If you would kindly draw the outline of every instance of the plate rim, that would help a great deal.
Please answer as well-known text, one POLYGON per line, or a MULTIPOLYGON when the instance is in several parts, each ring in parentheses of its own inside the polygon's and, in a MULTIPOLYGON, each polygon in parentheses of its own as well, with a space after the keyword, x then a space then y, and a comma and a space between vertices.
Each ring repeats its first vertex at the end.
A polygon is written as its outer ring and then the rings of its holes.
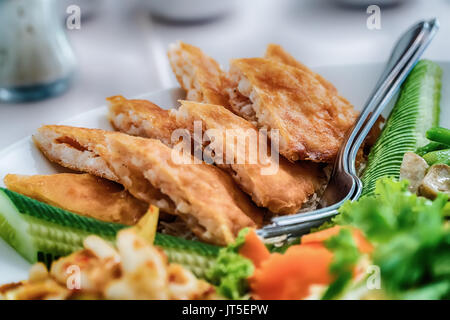
MULTIPOLYGON (((92 113, 94 114, 98 112, 102 109, 106 109, 108 107, 106 103, 102 105, 94 108, 83 112, 58 122, 56 125, 66 125, 70 122, 76 121, 78 119, 86 116, 92 113)), ((0 150, 0 157, 4 156, 19 146, 32 140, 32 134, 27 136, 23 137, 12 143, 0 150)), ((172 88, 161 89, 153 91, 146 93, 142 93, 131 97, 126 99, 143 99, 151 95, 155 95, 160 94, 164 92, 178 91, 183 89, 180 87, 170 87, 172 88)))

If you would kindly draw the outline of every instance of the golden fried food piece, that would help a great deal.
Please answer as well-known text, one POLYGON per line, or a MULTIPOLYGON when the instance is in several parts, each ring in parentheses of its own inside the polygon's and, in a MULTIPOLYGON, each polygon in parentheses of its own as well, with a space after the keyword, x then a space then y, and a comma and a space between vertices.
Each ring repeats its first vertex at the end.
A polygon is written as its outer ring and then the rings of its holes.
POLYGON ((121 96, 118 96, 106 99, 110 101, 109 113, 108 116, 115 130, 131 135, 146 138, 150 138, 159 140, 169 147, 173 147, 181 141, 186 148, 191 148, 191 139, 185 135, 190 133, 186 130, 181 130, 173 117, 168 110, 163 109, 149 101, 143 100, 127 99, 121 96), (187 139, 183 140, 184 136, 187 139))
POLYGON ((166 213, 174 213, 174 205, 168 197, 152 186, 139 170, 137 170, 128 176, 126 181, 110 168, 109 162, 113 155, 108 149, 105 140, 106 136, 115 133, 97 129, 90 129, 54 125, 40 127, 37 133, 32 137, 35 143, 48 159, 65 167, 76 171, 85 172, 122 184, 136 198, 140 200, 156 206, 166 213))
POLYGON ((50 160, 67 167, 93 174, 112 176, 111 180, 119 182, 135 197, 180 216, 198 237, 209 242, 222 245, 232 242, 240 229, 249 226, 255 226, 261 223, 263 213, 239 190, 230 177, 219 169, 205 163, 195 164, 192 158, 181 157, 182 163, 172 162, 172 150, 158 140, 139 138, 116 132, 109 132, 97 129, 89 129, 64 126, 45 126, 40 128, 34 138, 37 145, 50 160))
POLYGON ((124 224, 129 225, 134 225, 145 213, 148 207, 148 204, 133 197, 120 185, 111 181, 88 174, 82 174, 60 173, 62 174, 44 175, 36 175, 30 176, 9 174, 4 178, 4 182, 8 189, 57 207, 82 215, 98 219, 104 221, 124 224))
MULTIPOLYGON (((321 181, 321 175, 319 170, 315 165, 304 163, 296 165, 290 163, 283 158, 279 160, 280 166, 274 161, 267 165, 261 165, 262 161, 252 161, 256 164, 245 163, 237 164, 238 157, 236 153, 231 155, 235 163, 231 165, 223 164, 218 164, 218 166, 230 173, 234 180, 243 190, 249 194, 258 206, 266 207, 274 213, 279 214, 291 214, 297 212, 310 195, 314 193, 321 181), (269 174, 261 174, 275 167, 277 171, 269 174)), ((143 108, 138 112, 133 111, 144 105, 142 100, 128 100, 120 98, 120 105, 113 105, 110 110, 110 119, 117 118, 117 114, 131 114, 132 125, 127 125, 122 119, 116 128, 123 132, 158 139, 165 143, 164 137, 169 137, 173 128, 189 128, 193 134, 193 122, 200 119, 205 126, 203 130, 214 129, 226 130, 231 129, 246 131, 250 129, 256 138, 258 134, 255 126, 244 119, 235 115, 223 107, 216 105, 202 104, 194 102, 183 101, 179 111, 172 110, 169 118, 169 112, 158 107, 150 102, 151 108, 143 108), (150 118, 153 124, 149 131, 142 127, 144 122, 150 118), (178 115, 178 121, 173 117, 178 115), (158 117, 166 117, 159 120, 158 117)), ((258 147, 258 140, 254 140, 254 146, 258 147)), ((245 150, 242 154, 249 154, 245 150)))
POLYGON ((177 128, 172 118, 169 117, 169 111, 163 109, 147 100, 136 100, 138 99, 129 100, 121 96, 114 96, 107 99, 110 104, 108 117, 115 130, 132 135, 157 139, 167 145, 171 145, 171 133, 177 128))
POLYGON ((208 140, 220 142, 215 151, 219 151, 221 157, 214 157, 216 165, 226 170, 243 190, 250 195, 257 206, 266 207, 272 212, 278 214, 289 214, 296 213, 313 193, 320 187, 322 181, 321 172, 316 164, 304 162, 292 163, 277 154, 275 158, 270 157, 270 149, 268 145, 263 157, 258 154, 260 142, 266 144, 265 137, 259 137, 257 128, 249 122, 221 106, 187 101, 181 101, 181 106, 177 111, 172 109, 172 114, 176 116, 177 122, 180 126, 188 128, 193 134, 194 122, 198 121, 201 125, 203 130, 208 136, 208 140))
POLYGON ((187 93, 186 99, 194 101, 220 105, 228 107, 228 97, 224 89, 229 85, 226 73, 222 71, 219 64, 213 59, 202 52, 202 50, 194 46, 178 41, 177 43, 170 46, 168 53, 169 60, 173 70, 180 85, 187 93))
POLYGON ((306 66, 297 60, 279 45, 273 44, 269 44, 266 50, 265 57, 297 68, 305 72, 310 74, 316 78, 324 87, 333 92, 338 92, 334 85, 320 75, 315 73, 306 66))
POLYGON ((119 156, 111 161, 111 165, 117 169, 125 167, 131 170, 141 170, 150 183, 168 197, 176 204, 176 214, 180 216, 191 230, 202 240, 220 245, 228 244, 233 241, 240 230, 245 227, 261 225, 263 216, 263 211, 253 205, 250 200, 234 183, 231 177, 216 167, 203 163, 195 164, 192 155, 177 154, 177 162, 173 158, 173 152, 177 152, 162 144, 159 140, 138 138, 120 134, 108 137, 108 145, 111 151, 119 156))
POLYGON ((264 128, 271 130, 275 129, 279 130, 280 142, 279 151, 289 160, 311 160, 317 162, 332 162, 335 157, 347 131, 356 120, 357 114, 349 102, 326 87, 316 78, 314 74, 270 59, 260 58, 249 58, 231 60, 230 76, 232 83, 231 89, 227 89, 230 95, 230 103, 234 112, 264 128))
MULTIPOLYGON (((308 73, 313 74, 316 79, 325 87, 329 90, 333 91, 337 93, 337 90, 334 85, 320 75, 312 71, 302 63, 298 61, 291 55, 287 52, 280 46, 275 44, 269 44, 266 50, 265 57, 300 69, 308 73)), ((357 167, 364 159, 364 154, 369 152, 371 146, 373 146, 380 134, 381 130, 381 125, 384 121, 384 117, 380 116, 375 123, 361 147, 365 151, 360 150, 356 161, 357 167)))

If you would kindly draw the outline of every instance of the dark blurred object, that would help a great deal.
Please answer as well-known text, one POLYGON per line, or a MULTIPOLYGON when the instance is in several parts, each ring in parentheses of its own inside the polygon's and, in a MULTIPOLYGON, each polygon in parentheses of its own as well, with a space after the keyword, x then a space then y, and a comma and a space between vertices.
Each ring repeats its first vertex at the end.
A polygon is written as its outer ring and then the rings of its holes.
POLYGON ((209 20, 222 16, 230 12, 233 8, 235 4, 235 0, 142 0, 143 4, 149 8, 152 15, 158 18, 171 22, 193 22, 209 20))
POLYGON ((381 7, 385 7, 394 6, 404 2, 404 0, 332 0, 332 2, 334 2, 350 7, 367 7, 371 5, 377 5, 381 7))
MULTIPOLYGON (((104 4, 104 0, 58 0, 58 4, 64 17, 67 17, 66 8, 70 6, 75 5, 79 7, 81 11, 81 17, 82 21, 86 21, 94 18, 101 11, 104 4)), ((117 1, 112 0, 107 1, 114 4, 115 6, 117 1)))
POLYGON ((55 0, 0 0, 0 101, 9 101, 16 102, 43 99, 61 93, 67 89, 75 67, 75 57, 66 35, 63 24, 58 13, 55 0))

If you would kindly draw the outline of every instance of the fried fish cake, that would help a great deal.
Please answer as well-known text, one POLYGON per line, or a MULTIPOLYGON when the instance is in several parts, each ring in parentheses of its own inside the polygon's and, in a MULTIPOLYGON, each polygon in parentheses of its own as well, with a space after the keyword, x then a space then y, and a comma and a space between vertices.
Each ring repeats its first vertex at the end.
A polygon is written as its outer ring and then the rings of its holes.
POLYGON ((173 116, 170 115, 169 110, 163 109, 149 101, 144 100, 128 99, 121 96, 117 96, 106 99, 110 101, 108 117, 115 130, 131 135, 146 138, 150 138, 159 140, 169 147, 173 147, 181 141, 185 147, 190 149, 193 154, 191 147, 191 140, 187 134, 190 133, 186 130, 181 130, 178 126, 173 116), (187 139, 183 140, 184 136, 187 139))
POLYGON ((228 89, 230 96, 230 103, 234 112, 255 123, 259 126, 270 130, 277 129, 280 137, 279 146, 280 153, 290 161, 303 160, 311 160, 317 162, 332 162, 335 157, 347 131, 353 124, 357 117, 357 113, 349 102, 322 84, 313 73, 270 59, 260 58, 248 58, 231 60, 230 77, 233 85, 228 89))
POLYGON ((116 182, 124 185, 131 194, 136 198, 140 200, 157 206, 163 211, 167 213, 174 213, 174 205, 169 198, 151 185, 139 170, 137 170, 128 176, 126 181, 110 168, 109 160, 113 155, 108 149, 105 140, 106 136, 114 133, 102 130, 79 128, 67 126, 52 125, 40 127, 33 137, 34 142, 48 159, 64 167, 77 171, 84 172, 116 182))
MULTIPOLYGON (((216 163, 218 166, 227 171, 241 188, 252 197, 253 201, 259 206, 264 207, 277 214, 291 214, 297 212, 310 195, 314 193, 323 180, 320 171, 317 166, 308 163, 292 164, 283 158, 274 160, 267 159, 271 163, 262 165, 261 159, 239 163, 238 155, 249 155, 249 149, 239 153, 233 150, 234 145, 228 145, 229 149, 234 151, 228 155, 232 158, 232 165, 216 163), (276 167, 276 172, 268 172, 276 167)), ((169 120, 152 120, 155 125, 151 130, 145 130, 139 127, 147 118, 156 118, 162 116, 168 116, 168 111, 160 109, 163 113, 153 110, 157 106, 152 104, 153 108, 146 108, 132 115, 133 125, 123 125, 123 120, 117 127, 120 131, 132 134, 138 132, 141 137, 153 137, 170 136, 170 131, 163 132, 170 127, 161 125, 170 120, 171 128, 187 128, 193 133, 193 122, 200 119, 204 125, 204 130, 213 129, 227 130, 227 129, 244 131, 257 138, 258 132, 255 126, 244 119, 235 115, 221 106, 182 101, 182 105, 177 113, 175 109, 169 120), (178 121, 174 118, 178 116, 178 121), (154 132, 159 132, 155 136, 154 132)), ((129 114, 142 103, 138 100, 127 100, 126 104, 121 102, 120 108, 115 108, 115 112, 110 112, 110 118, 114 118, 120 109, 119 114, 129 114)), ((258 139, 256 139, 253 146, 258 146, 258 139)), ((211 138, 217 139, 220 137, 216 136, 211 138)))
POLYGON ((114 153, 121 156, 118 162, 113 160, 112 165, 133 168, 138 164, 147 179, 157 188, 170 197, 175 204, 177 213, 198 237, 206 241, 222 245, 232 242, 241 228, 245 227, 261 225, 263 216, 263 211, 253 205, 249 199, 234 183, 228 175, 216 167, 203 163, 195 164, 191 155, 179 154, 178 163, 173 160, 173 150, 156 140, 152 139, 136 138, 125 135, 108 136, 109 146, 114 153))
POLYGON ((108 117, 115 130, 123 132, 132 135, 157 139, 167 145, 171 145, 171 134, 176 129, 176 125, 171 117, 169 117, 169 111, 163 109, 149 101, 145 100, 136 100, 138 99, 129 100, 121 96, 115 96, 107 98, 110 104, 108 117))
POLYGON ((88 174, 83 174, 61 173, 62 174, 44 175, 31 175, 33 176, 9 174, 4 178, 4 182, 8 189, 22 194, 37 200, 81 215, 90 217, 104 221, 124 224, 129 225, 134 225, 145 213, 148 207, 148 204, 133 197, 120 185, 111 181, 88 174))
POLYGON ((228 96, 224 90, 228 85, 228 79, 225 72, 223 72, 219 64, 213 59, 202 52, 202 50, 194 46, 178 41, 177 43, 170 46, 168 53, 169 60, 173 70, 180 85, 187 93, 186 99, 194 101, 220 105, 228 107, 228 96))
MULTIPOLYGON (((265 57, 300 69, 308 73, 311 73, 322 85, 328 89, 337 93, 337 90, 332 83, 327 80, 320 75, 312 71, 302 63, 298 61, 291 55, 287 52, 280 46, 275 44, 269 44, 266 50, 265 57)), ((384 121, 384 119, 381 115, 377 120, 376 124, 372 128, 364 142, 361 148, 367 149, 371 147, 379 136, 381 131, 380 126, 384 121)), ((361 162, 363 157, 362 150, 358 153, 357 164, 361 162)))
POLYGON ((181 101, 181 107, 177 110, 172 110, 172 114, 176 116, 177 122, 180 126, 188 128, 193 133, 194 124, 197 120, 202 127, 203 132, 208 135, 208 140, 215 141, 215 164, 226 170, 243 190, 250 195, 257 206, 266 207, 272 212, 278 214, 289 214, 296 213, 310 196, 320 187, 322 180, 321 171, 316 164, 304 162, 292 163, 281 157, 270 157, 270 148, 267 144, 265 136, 259 136, 259 132, 255 126, 221 106, 187 101, 181 101), (258 147, 262 143, 268 152, 261 150, 264 154, 260 156, 258 147), (221 153, 221 157, 217 157, 217 153, 221 153), (238 136, 241 143, 237 141, 238 136))
POLYGON ((241 228, 258 226, 262 223, 263 211, 253 205, 248 197, 238 189, 231 178, 219 169, 205 163, 195 164, 191 156, 180 154, 181 163, 175 163, 172 159, 172 149, 157 140, 134 137, 121 133, 63 126, 43 126, 34 137, 38 146, 50 160, 71 168, 92 173, 109 170, 112 176, 137 198, 145 198, 148 202, 160 207, 162 202, 167 202, 173 212, 182 218, 189 227, 200 239, 215 244, 224 245, 233 241, 241 228), (91 159, 96 159, 94 171, 89 168, 91 159), (98 163, 102 163, 106 167, 99 170, 98 163), (95 140, 98 136, 102 137, 98 145, 95 140), (72 141, 71 145, 60 141, 72 141), (80 153, 90 153, 87 155, 80 155, 80 153))

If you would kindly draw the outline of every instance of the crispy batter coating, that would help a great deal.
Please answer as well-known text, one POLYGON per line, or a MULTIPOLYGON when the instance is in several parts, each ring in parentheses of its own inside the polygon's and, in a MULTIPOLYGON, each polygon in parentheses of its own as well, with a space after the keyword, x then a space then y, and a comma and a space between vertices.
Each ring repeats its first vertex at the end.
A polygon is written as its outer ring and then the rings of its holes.
MULTIPOLYGON (((193 134, 194 122, 200 121, 204 132, 206 132, 211 140, 218 142, 217 148, 223 157, 216 158, 216 164, 227 171, 241 188, 250 195, 255 203, 259 206, 266 207, 272 212, 278 214, 289 214, 296 213, 310 196, 321 186, 321 172, 316 164, 304 162, 292 163, 281 157, 262 157, 258 155, 260 139, 257 128, 249 122, 221 106, 187 101, 181 101, 182 106, 177 111, 173 110, 173 114, 176 115, 178 124, 189 129, 193 134), (238 143, 234 136, 241 138, 243 143, 238 143), (269 163, 264 163, 265 159, 269 163), (227 162, 226 159, 232 160, 227 162)), ((268 151, 263 155, 270 155, 270 146, 266 146, 268 151)), ((260 141, 266 145, 265 139, 260 141)))
MULTIPOLYGON (((280 46, 275 44, 269 44, 266 50, 265 57, 300 69, 308 73, 312 73, 319 82, 325 87, 329 90, 337 93, 337 90, 334 85, 320 75, 312 71, 306 66, 297 60, 280 46)), ((381 115, 377 120, 376 124, 372 128, 363 144, 361 148, 364 148, 364 152, 371 147, 379 136, 381 131, 380 126, 384 121, 384 119, 381 115)), ((357 161, 357 165, 363 161, 363 153, 361 149, 358 154, 357 161)))
MULTIPOLYGON (((318 188, 322 180, 320 170, 313 164, 304 163, 298 164, 291 164, 283 158, 279 159, 279 166, 272 159, 269 165, 264 165, 257 159, 251 164, 249 160, 242 164, 238 164, 238 151, 230 155, 235 163, 229 164, 216 164, 227 171, 241 188, 252 197, 253 201, 259 206, 265 207, 277 214, 291 214, 297 212, 305 202, 318 188), (274 167, 278 168, 276 172, 268 174, 261 174, 274 167)), ((158 138, 164 143, 164 137, 169 137, 173 128, 188 128, 193 135, 193 122, 200 119, 204 124, 203 130, 214 129, 224 130, 229 129, 246 131, 250 129, 256 139, 253 146, 258 147, 258 132, 255 126, 244 119, 233 114, 222 106, 183 101, 179 111, 173 110, 169 119, 169 112, 161 109, 150 102, 151 108, 143 108, 138 112, 132 113, 145 103, 140 100, 128 100, 120 98, 120 108, 118 104, 110 106, 110 119, 117 119, 119 114, 132 114, 132 125, 127 125, 122 119, 117 127, 120 131, 131 134, 136 133, 143 137, 158 138), (151 118, 153 124, 150 130, 141 129, 145 120, 151 118), (158 120, 157 117, 167 117, 163 120, 158 120)), ((244 150, 241 154, 249 155, 249 150, 244 150)), ((230 151, 235 149, 230 146, 230 151)))
POLYGON ((111 159, 114 155, 108 150, 105 139, 106 136, 114 133, 98 129, 89 129, 66 126, 51 125, 41 127, 33 137, 35 143, 48 159, 65 167, 77 171, 84 172, 116 182, 124 185, 131 194, 138 199, 148 203, 153 204, 161 208, 165 212, 170 213, 174 213, 174 205, 168 197, 152 186, 139 170, 134 171, 125 178, 113 171, 109 163, 111 159))
POLYGON ((135 197, 153 204, 180 216, 198 237, 209 242, 222 245, 232 242, 240 229, 244 227, 260 225, 264 213, 252 204, 246 195, 239 190, 230 177, 219 169, 204 163, 194 165, 192 157, 179 164, 172 162, 172 150, 158 140, 133 137, 122 133, 110 132, 97 129, 90 129, 61 126, 43 126, 34 136, 35 142, 49 159, 68 167, 93 174, 107 172, 114 178, 110 180, 120 182, 135 197))
POLYGON ((170 63, 180 85, 187 93, 186 99, 194 101, 220 105, 228 107, 228 97, 224 89, 229 85, 226 73, 222 71, 219 64, 213 59, 202 52, 202 50, 194 46, 179 41, 169 47, 168 55, 170 63))
POLYGON ((88 174, 83 174, 61 173, 62 174, 44 175, 34 175, 30 176, 9 174, 4 178, 4 182, 8 189, 22 194, 40 201, 78 214, 95 218, 104 221, 124 224, 129 225, 134 225, 147 210, 148 204, 133 197, 120 185, 111 181, 88 174))
POLYGON ((352 105, 334 91, 325 86, 317 79, 315 74, 271 59, 259 58, 248 58, 231 60, 230 75, 233 89, 230 93, 230 102, 234 112, 249 120, 257 123, 258 127, 264 127, 270 130, 278 128, 280 137, 280 153, 292 161, 301 160, 312 160, 318 162, 332 162, 335 157, 347 131, 355 121, 357 114, 352 105))
POLYGON ((176 205, 176 212, 199 238, 205 241, 221 245, 227 244, 233 241, 240 229, 262 224, 263 212, 252 204, 248 197, 240 191, 228 175, 216 167, 204 163, 194 164, 192 156, 179 154, 180 165, 173 160, 172 150, 159 141, 152 139, 136 138, 121 134, 108 137, 108 145, 112 152, 118 156, 117 161, 112 161, 113 166, 120 166, 133 169, 137 165, 148 180, 163 193, 169 196, 176 205))
POLYGON ((115 130, 132 135, 156 139, 161 140, 164 144, 169 145, 171 144, 171 133, 177 128, 172 118, 169 117, 169 111, 163 109, 149 101, 145 100, 136 100, 138 99, 129 100, 121 96, 115 96, 107 98, 110 104, 108 117, 115 130))

